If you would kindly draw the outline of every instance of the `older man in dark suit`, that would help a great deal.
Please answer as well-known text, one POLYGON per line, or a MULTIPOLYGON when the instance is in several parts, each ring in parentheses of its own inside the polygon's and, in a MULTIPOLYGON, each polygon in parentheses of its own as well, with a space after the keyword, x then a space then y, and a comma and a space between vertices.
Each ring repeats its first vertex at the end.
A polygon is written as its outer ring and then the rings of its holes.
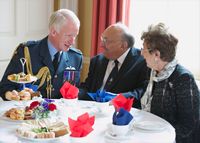
POLYGON ((139 49, 133 48, 134 42, 134 38, 131 34, 126 26, 120 23, 116 23, 108 27, 103 33, 101 39, 104 50, 103 54, 99 54, 91 59, 90 64, 88 76, 85 81, 80 85, 79 90, 79 100, 91 100, 87 93, 90 92, 95 92, 100 89, 108 91, 116 94, 121 93, 126 97, 135 98, 136 102, 134 103, 134 107, 140 108, 140 104, 139 100, 145 91, 148 78, 148 69, 139 49))
MULTIPOLYGON (((48 68, 51 76, 51 81, 50 81, 52 85, 51 90, 51 98, 60 98, 62 97, 59 91, 65 80, 65 76, 64 75, 67 67, 73 67, 73 70, 80 71, 82 66, 82 54, 79 50, 72 47, 75 42, 75 39, 79 32, 80 22, 78 18, 72 11, 65 9, 60 9, 52 14, 50 18, 49 25, 49 32, 48 36, 43 39, 39 41, 30 41, 19 45, 14 54, 8 66, 0 83, 0 94, 5 101, 6 99, 4 94, 8 91, 17 90, 20 88, 20 84, 12 83, 11 81, 7 80, 7 76, 11 74, 18 73, 22 72, 22 68, 21 66, 20 59, 26 57, 24 48, 27 47, 30 54, 30 58, 32 70, 32 74, 35 75, 39 72, 41 68, 46 67, 48 68)), ((45 82, 38 90, 41 92, 43 97, 47 97, 46 89, 48 84, 45 82)), ((79 75, 77 75, 76 82, 77 84, 79 81, 79 75)), ((35 84, 39 84, 42 80, 38 80, 35 84)), ((28 73, 28 69, 25 67, 25 73, 28 73)), ((28 61, 29 58, 25 59, 28 61)))

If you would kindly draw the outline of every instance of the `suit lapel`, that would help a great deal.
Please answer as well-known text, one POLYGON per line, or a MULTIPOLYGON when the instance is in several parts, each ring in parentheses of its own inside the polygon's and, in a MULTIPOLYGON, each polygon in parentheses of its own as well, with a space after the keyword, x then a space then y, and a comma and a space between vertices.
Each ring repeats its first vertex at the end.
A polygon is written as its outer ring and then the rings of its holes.
POLYGON ((122 77, 122 76, 128 72, 131 68, 132 65, 133 67, 133 63, 134 64, 136 60, 135 61, 136 55, 134 48, 131 48, 124 61, 121 67, 117 76, 112 83, 110 87, 110 90, 117 82, 118 84, 118 82, 122 77))

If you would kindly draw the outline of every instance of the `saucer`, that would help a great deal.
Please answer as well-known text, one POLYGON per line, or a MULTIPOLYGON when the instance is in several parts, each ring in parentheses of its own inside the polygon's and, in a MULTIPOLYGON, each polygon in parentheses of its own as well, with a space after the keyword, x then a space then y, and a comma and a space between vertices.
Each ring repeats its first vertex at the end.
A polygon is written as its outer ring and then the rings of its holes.
POLYGON ((114 135, 114 134, 111 129, 111 123, 110 125, 109 123, 108 128, 105 133, 104 140, 105 138, 106 143, 114 143, 112 142, 118 143, 122 143, 123 141, 123 143, 127 140, 131 140, 130 139, 133 134, 133 133, 131 128, 127 133, 128 134, 122 135, 114 135))
POLYGON ((70 143, 83 143, 84 141, 83 142, 84 138, 85 137, 73 137, 69 136, 70 143))
POLYGON ((153 132, 158 132, 162 131, 166 128, 165 124, 161 122, 151 121, 138 121, 140 122, 135 122, 133 125, 134 128, 137 129, 144 131, 153 132))
POLYGON ((130 140, 130 134, 128 134, 124 136, 113 136, 111 132, 112 131, 106 131, 104 138, 105 142, 108 143, 114 143, 112 142, 117 143, 125 143, 125 142, 130 140))

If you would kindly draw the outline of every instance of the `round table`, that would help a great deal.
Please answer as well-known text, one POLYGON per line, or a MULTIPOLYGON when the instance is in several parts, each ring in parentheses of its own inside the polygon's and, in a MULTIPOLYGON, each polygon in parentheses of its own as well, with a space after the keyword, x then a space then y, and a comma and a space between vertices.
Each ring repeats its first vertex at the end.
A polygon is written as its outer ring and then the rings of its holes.
MULTIPOLYGON (((60 99, 55 101, 58 111, 58 118, 65 123, 68 124, 68 117, 75 119, 83 113, 88 112, 90 116, 95 116, 95 122, 93 126, 93 131, 88 135, 75 142, 80 143, 175 143, 175 131, 173 127, 169 123, 163 119, 157 116, 147 112, 133 108, 132 108, 130 112, 134 116, 133 125, 130 132, 125 136, 121 136, 117 137, 110 135, 110 129, 112 121, 112 116, 114 112, 114 108, 107 103, 101 103, 89 101, 81 101, 74 99, 60 99), (141 124, 143 126, 137 126, 141 124)), ((26 139, 16 136, 16 130, 22 123, 18 121, 14 121, 6 120, 5 117, 2 117, 5 112, 11 108, 16 107, 23 107, 29 105, 31 101, 0 101, 0 142, 7 143, 11 143, 9 142, 15 143, 42 142, 46 143, 50 142, 54 143, 58 142, 59 143, 75 143, 69 135, 69 134, 63 137, 57 139, 51 140, 42 140, 26 139)))

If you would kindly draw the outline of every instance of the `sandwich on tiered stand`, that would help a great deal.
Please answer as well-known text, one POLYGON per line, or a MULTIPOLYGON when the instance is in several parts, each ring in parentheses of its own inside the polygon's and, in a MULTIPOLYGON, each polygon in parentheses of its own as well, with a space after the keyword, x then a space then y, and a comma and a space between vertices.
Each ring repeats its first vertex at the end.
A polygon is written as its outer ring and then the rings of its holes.
POLYGON ((10 80, 10 81, 15 83, 22 84, 22 90, 18 92, 19 91, 14 90, 10 91, 7 91, 5 95, 6 97, 6 99, 11 100, 30 100, 34 97, 36 97, 40 96, 40 92, 39 92, 35 90, 35 91, 31 88, 27 88, 26 89, 25 84, 30 83, 37 81, 37 77, 30 74, 25 74, 24 69, 24 65, 25 67, 26 60, 25 58, 21 58, 20 61, 22 65, 22 72, 20 73, 8 75, 8 80, 10 80))

